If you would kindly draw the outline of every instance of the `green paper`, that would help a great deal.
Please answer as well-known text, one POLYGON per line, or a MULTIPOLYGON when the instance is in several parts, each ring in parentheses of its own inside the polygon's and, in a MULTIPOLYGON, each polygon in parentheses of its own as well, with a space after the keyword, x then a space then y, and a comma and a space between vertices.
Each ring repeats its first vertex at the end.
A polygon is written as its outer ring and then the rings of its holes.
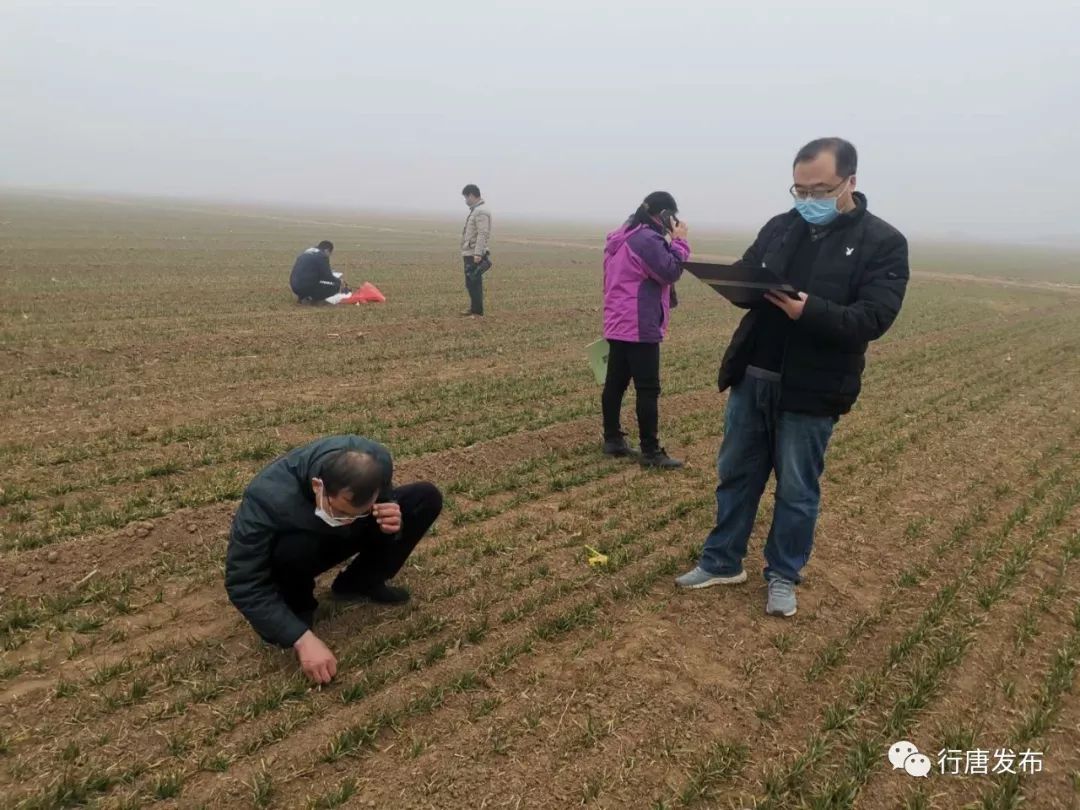
POLYGON ((595 376, 597 384, 605 384, 610 346, 606 339, 600 339, 586 346, 586 352, 589 364, 595 376))

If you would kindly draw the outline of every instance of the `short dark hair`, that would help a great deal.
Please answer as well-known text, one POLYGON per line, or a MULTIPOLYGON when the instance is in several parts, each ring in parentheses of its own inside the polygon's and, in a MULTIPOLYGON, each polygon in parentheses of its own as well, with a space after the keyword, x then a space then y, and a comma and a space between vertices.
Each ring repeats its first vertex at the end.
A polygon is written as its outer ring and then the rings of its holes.
POLYGON ((328 240, 323 240, 318 243, 317 247, 319 250, 334 251, 334 246, 332 242, 328 240))
POLYGON ((858 158, 856 149, 852 143, 839 137, 827 137, 813 140, 801 148, 794 159, 793 168, 800 163, 811 161, 818 157, 822 152, 830 152, 835 156, 837 176, 846 178, 856 174, 858 158))
POLYGON ((319 476, 323 482, 326 493, 333 496, 347 490, 350 494, 348 499, 354 506, 364 507, 379 495, 383 484, 384 474, 381 464, 370 454, 352 450, 343 450, 330 455, 321 466, 319 476))
POLYGON ((463 188, 461 192, 463 196, 470 196, 481 197, 480 191, 477 185, 473 184, 468 184, 463 188))

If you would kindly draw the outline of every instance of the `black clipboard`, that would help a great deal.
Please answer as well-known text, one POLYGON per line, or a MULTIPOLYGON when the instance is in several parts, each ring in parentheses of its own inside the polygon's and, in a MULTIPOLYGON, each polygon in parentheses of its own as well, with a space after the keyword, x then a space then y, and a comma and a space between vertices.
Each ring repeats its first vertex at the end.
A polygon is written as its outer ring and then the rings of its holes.
POLYGON ((767 291, 783 292, 792 298, 798 298, 796 289, 766 268, 759 268, 742 265, 729 265, 701 262, 684 262, 683 268, 713 289, 732 303, 741 307, 750 307, 763 306, 769 303, 764 296, 767 291))

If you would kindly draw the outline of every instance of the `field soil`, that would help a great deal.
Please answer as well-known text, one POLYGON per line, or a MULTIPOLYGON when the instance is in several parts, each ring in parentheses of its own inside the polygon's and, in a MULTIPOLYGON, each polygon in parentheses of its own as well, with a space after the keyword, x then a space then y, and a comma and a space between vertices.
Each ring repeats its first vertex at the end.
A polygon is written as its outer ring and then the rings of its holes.
MULTIPOLYGON (((668 451, 687 460, 686 469, 663 474, 600 454, 599 394, 583 350, 599 334, 602 229, 499 224, 484 319, 468 319, 455 223, 147 201, 0 196, 0 758, 0 806, 16 808, 568 808, 1015 808, 1080 808, 1080 271, 997 273, 1002 257, 919 261, 900 320, 870 351, 861 400, 837 425, 828 454, 816 544, 792 620, 765 616, 761 550, 771 514, 771 484, 751 540, 746 584, 683 593, 672 579, 692 566, 714 519, 715 464, 727 396, 715 391, 716 366, 740 314, 692 278, 683 279, 662 361, 661 431, 668 451), (399 481, 433 480, 446 493, 445 513, 399 577, 414 597, 403 607, 335 603, 321 580, 317 631, 341 659, 334 684, 313 689, 300 676, 293 653, 264 646, 227 600, 221 577, 230 519, 247 480, 286 449, 334 432, 369 435, 394 451, 399 481), (353 285, 370 280, 388 297, 382 306, 299 307, 286 286, 294 255, 324 237, 338 245, 332 261, 353 285), (1039 773, 946 776, 937 767, 941 749, 1038 751, 1039 773), (935 763, 927 779, 892 769, 886 754, 896 740, 910 740, 935 763), (590 566, 587 545, 607 555, 607 565, 590 566)), ((740 238, 690 232, 696 253, 737 256, 740 238)), ((623 419, 633 426, 632 392, 623 419)))

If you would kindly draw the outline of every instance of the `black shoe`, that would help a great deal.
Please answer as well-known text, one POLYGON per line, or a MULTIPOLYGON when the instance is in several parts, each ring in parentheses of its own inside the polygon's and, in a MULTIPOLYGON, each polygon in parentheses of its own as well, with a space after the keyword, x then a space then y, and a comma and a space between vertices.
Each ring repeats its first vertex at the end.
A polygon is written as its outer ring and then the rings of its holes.
POLYGON ((410 594, 406 588, 390 585, 384 582, 372 587, 356 590, 349 590, 333 585, 331 590, 335 598, 344 601, 369 601, 380 604, 403 604, 409 602, 410 594))
POLYGON ((662 447, 656 450, 648 453, 643 452, 640 458, 640 462, 643 467, 650 467, 664 469, 676 469, 681 468, 685 465, 683 461, 670 457, 662 447))
POLYGON ((603 453, 608 456, 617 457, 637 457, 638 451, 628 444, 625 438, 621 436, 613 439, 605 439, 603 445, 603 453))

